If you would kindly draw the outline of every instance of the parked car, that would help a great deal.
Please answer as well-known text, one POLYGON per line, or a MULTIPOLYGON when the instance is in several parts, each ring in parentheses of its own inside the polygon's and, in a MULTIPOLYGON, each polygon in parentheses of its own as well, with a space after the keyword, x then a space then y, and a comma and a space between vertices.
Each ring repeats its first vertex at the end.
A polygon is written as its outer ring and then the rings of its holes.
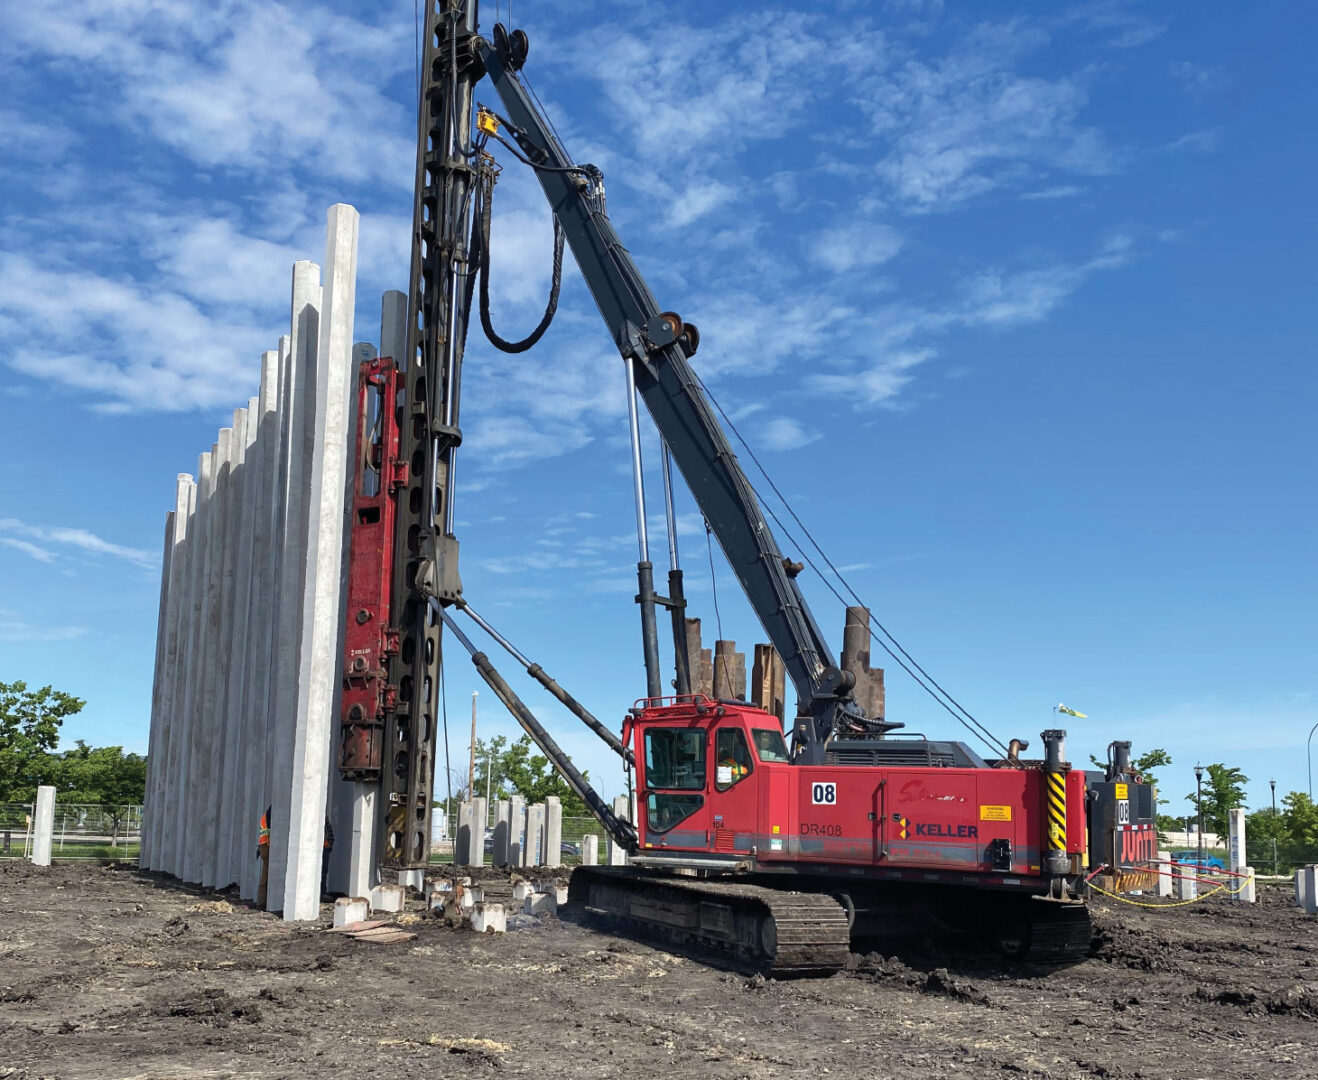
POLYGON ((571 856, 581 856, 581 845, 573 842, 563 841, 560 845, 560 855, 571 856))
POLYGON ((1186 865, 1198 866, 1204 869, 1225 870, 1225 865, 1221 859, 1206 852, 1200 860, 1197 850, 1185 850, 1175 851, 1171 853, 1173 861, 1186 865))

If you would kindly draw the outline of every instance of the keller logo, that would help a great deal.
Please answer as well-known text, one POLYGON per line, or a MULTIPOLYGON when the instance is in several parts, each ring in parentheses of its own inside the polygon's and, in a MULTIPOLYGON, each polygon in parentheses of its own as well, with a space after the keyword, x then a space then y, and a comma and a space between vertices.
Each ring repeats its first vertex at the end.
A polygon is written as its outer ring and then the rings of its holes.
POLYGON ((903 840, 908 838, 908 829, 911 823, 909 819, 900 814, 894 813, 893 820, 898 830, 898 837, 903 840))

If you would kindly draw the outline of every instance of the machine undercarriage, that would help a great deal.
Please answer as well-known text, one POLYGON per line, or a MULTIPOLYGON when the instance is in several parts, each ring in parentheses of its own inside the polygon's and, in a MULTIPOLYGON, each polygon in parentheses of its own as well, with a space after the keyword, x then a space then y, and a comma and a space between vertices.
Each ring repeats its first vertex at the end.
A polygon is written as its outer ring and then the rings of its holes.
POLYGON ((964 888, 890 883, 857 883, 826 876, 776 874, 694 877, 653 869, 630 867, 582 867, 573 871, 568 897, 592 922, 618 932, 648 936, 697 953, 710 960, 775 976, 824 975, 847 968, 851 953, 899 948, 913 938, 931 937, 963 942, 970 948, 990 948, 1013 960, 1061 966, 1088 957, 1092 936, 1092 920, 1084 901, 1010 892, 978 894, 972 906, 964 888))

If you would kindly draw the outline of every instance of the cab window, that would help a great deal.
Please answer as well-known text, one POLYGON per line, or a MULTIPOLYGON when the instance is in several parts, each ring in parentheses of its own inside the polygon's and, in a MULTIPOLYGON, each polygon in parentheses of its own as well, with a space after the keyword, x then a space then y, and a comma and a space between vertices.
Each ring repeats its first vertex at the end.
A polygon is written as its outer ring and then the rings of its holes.
POLYGON ((755 729, 753 734, 756 750, 761 761, 775 763, 787 763, 789 759, 784 738, 780 730, 772 729, 755 729))
POLYGON ((717 730, 716 739, 716 790, 726 791, 747 777, 753 769, 752 759, 744 732, 739 728, 725 728, 717 730))
POLYGON ((647 796, 646 807, 646 824, 649 831, 655 833, 666 833, 703 806, 703 794, 652 793, 647 796))
POLYGON ((654 728, 645 733, 645 783, 650 790, 646 798, 646 828, 655 833, 667 832, 702 806, 706 777, 706 732, 701 729, 676 729, 654 728))
POLYGON ((703 729, 676 729, 654 728, 646 731, 646 783, 649 788, 677 790, 704 790, 706 776, 706 737, 703 729))

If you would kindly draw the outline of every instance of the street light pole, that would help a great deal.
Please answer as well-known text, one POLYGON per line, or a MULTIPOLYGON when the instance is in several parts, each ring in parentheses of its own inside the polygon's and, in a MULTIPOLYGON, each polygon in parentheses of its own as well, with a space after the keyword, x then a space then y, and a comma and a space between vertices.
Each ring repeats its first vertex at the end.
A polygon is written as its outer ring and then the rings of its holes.
POLYGON ((1275 834, 1277 813, 1275 793, 1276 791, 1276 783, 1275 779, 1270 779, 1271 797, 1274 835, 1272 839, 1272 844, 1274 852, 1274 877, 1278 875, 1278 863, 1277 840, 1275 834))
POLYGON ((1308 790, 1311 801, 1313 798, 1313 787, 1312 770, 1311 747, 1312 741, 1315 731, 1318 731, 1318 723, 1314 724, 1309 733, 1306 745, 1306 756, 1308 768, 1308 790))
POLYGON ((1202 785, 1203 767, 1197 763, 1194 769, 1196 777, 1197 788, 1196 793, 1196 806, 1198 823, 1197 842, 1197 854, 1198 862, 1201 872, 1203 867, 1203 823, 1202 800, 1202 785))
POLYGON ((472 715, 469 766, 468 799, 473 801, 476 797, 475 792, 476 738, 477 726, 477 705, 478 691, 472 691, 472 715))

